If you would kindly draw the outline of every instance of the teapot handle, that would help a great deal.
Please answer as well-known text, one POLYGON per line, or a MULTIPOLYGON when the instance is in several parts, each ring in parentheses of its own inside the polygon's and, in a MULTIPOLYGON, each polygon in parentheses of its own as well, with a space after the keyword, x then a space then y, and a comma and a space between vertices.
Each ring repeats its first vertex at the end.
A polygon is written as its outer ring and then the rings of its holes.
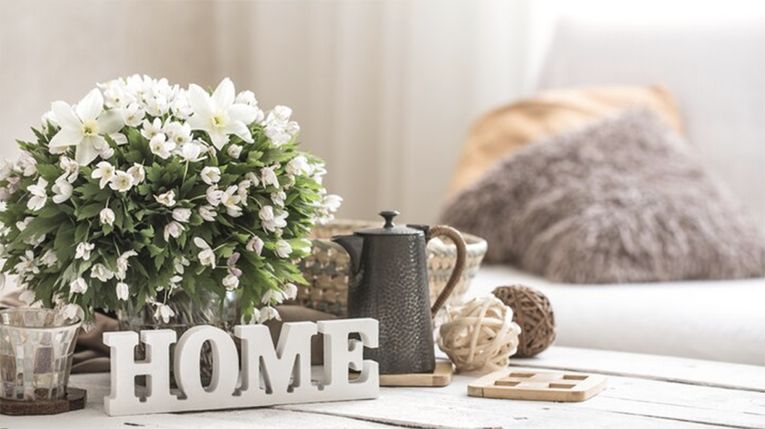
POLYGON ((460 280, 463 271, 465 267, 467 256, 466 244, 460 232, 452 227, 442 225, 430 227, 427 237, 428 241, 434 237, 439 236, 445 236, 452 240, 456 246, 457 252, 457 258, 455 266, 449 279, 446 285, 432 306, 431 311, 431 317, 434 317, 440 309, 445 303, 460 280))

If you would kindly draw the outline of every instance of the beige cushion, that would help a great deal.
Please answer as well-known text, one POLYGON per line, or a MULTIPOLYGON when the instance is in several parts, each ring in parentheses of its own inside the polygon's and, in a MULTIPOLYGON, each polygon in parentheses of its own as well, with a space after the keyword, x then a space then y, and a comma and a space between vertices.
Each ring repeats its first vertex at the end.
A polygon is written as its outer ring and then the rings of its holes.
POLYGON ((485 171, 503 157, 533 141, 583 127, 596 121, 633 107, 644 107, 656 113, 669 125, 682 134, 683 126, 673 98, 665 89, 657 86, 622 86, 618 87, 596 87, 547 91, 530 98, 499 108, 480 118, 473 128, 464 147, 447 195, 452 196, 482 176, 485 171))

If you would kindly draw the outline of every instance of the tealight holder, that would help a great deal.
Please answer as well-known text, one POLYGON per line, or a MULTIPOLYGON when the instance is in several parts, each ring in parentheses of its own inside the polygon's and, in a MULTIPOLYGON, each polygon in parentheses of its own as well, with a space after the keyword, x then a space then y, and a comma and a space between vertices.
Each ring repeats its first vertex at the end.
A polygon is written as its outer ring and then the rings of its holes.
MULTIPOLYGON (((80 319, 68 319, 57 310, 24 308, 0 310, 0 402, 0 414, 51 414, 75 409, 71 404, 71 393, 66 391, 79 329, 82 323, 80 319)), ((82 392, 81 402, 84 407, 84 391, 78 391, 77 397, 82 392)))

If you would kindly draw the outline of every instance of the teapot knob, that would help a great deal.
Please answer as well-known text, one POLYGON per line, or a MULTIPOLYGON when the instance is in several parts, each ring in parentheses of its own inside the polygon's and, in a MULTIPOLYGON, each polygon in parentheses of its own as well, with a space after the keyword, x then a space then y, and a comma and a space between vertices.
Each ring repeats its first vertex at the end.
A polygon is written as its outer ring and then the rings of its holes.
POLYGON ((385 223, 384 228, 388 229, 394 227, 393 218, 400 214, 399 212, 395 210, 390 210, 392 211, 382 211, 378 214, 381 216, 385 219, 385 223))

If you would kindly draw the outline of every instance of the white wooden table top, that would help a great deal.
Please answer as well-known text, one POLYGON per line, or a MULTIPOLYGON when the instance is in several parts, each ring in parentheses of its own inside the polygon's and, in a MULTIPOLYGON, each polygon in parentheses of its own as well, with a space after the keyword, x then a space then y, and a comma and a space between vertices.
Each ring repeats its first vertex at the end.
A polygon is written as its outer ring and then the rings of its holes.
POLYGON ((108 374, 73 375, 69 384, 89 390, 86 410, 45 417, 0 417, 0 429, 43 428, 165 428, 202 429, 270 427, 279 428, 384 428, 397 427, 420 428, 494 428, 499 427, 544 428, 564 427, 571 428, 620 427, 628 428, 702 428, 712 426, 732 428, 765 428, 765 367, 752 366, 646 355, 558 347, 550 349, 534 359, 514 359, 511 366, 530 369, 557 369, 606 374, 610 377, 607 390, 590 400, 579 403, 561 403, 501 400, 467 397, 467 385, 478 376, 467 374, 456 375, 452 384, 443 388, 382 388, 377 400, 280 406, 269 408, 208 412, 117 417, 107 417, 103 411, 103 397, 109 390, 108 374))

